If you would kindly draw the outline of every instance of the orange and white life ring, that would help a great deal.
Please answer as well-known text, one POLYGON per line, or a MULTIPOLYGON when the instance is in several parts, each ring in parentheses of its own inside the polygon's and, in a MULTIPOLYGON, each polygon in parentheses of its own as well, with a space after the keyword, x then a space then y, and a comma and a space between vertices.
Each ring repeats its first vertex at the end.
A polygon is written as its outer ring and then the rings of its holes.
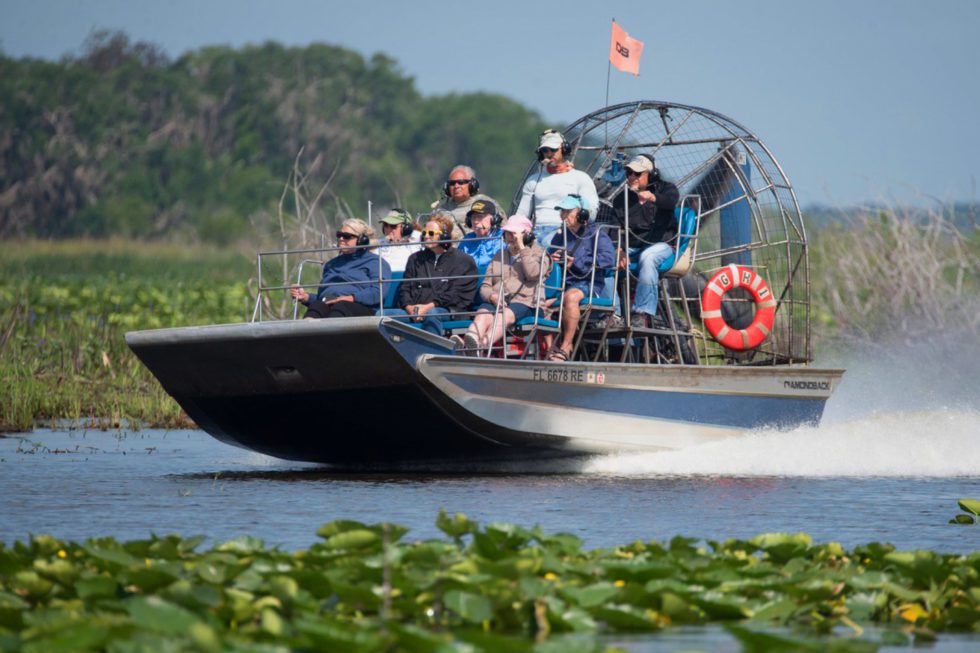
POLYGON ((766 281, 751 268, 731 264, 717 271, 709 281, 702 294, 702 307, 701 316, 705 326, 714 339, 727 348, 738 352, 757 348, 771 333, 774 322, 776 303, 766 281), (722 316, 721 306, 723 295, 735 288, 743 288, 751 294, 755 302, 755 316, 751 324, 743 329, 733 329, 725 322, 722 316))

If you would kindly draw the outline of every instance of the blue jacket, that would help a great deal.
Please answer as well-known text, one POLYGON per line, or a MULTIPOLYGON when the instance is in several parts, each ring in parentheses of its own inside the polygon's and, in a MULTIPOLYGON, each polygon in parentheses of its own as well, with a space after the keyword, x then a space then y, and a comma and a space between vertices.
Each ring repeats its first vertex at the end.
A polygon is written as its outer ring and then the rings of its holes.
POLYGON ((379 271, 383 280, 391 280, 391 270, 388 263, 369 251, 361 249, 349 254, 342 254, 324 263, 323 275, 315 298, 322 300, 344 295, 352 295, 355 302, 371 307, 380 307, 381 299, 381 291, 379 282, 379 271), (326 284, 340 284, 327 286, 326 284))
POLYGON ((502 249, 502 235, 499 228, 492 230, 486 239, 477 239, 476 234, 472 232, 466 235, 458 244, 458 249, 470 255, 475 261, 478 269, 483 270, 487 267, 494 257, 502 249))
POLYGON ((591 277, 593 266, 597 268, 591 294, 601 293, 605 287, 605 276, 603 271, 614 268, 617 262, 615 248, 605 230, 599 230, 594 223, 589 222, 577 234, 564 228, 557 231, 548 250, 549 255, 559 250, 566 250, 574 259, 567 272, 566 281, 567 285, 588 290, 588 283, 591 277), (565 240, 566 232, 568 237, 567 248, 565 240))

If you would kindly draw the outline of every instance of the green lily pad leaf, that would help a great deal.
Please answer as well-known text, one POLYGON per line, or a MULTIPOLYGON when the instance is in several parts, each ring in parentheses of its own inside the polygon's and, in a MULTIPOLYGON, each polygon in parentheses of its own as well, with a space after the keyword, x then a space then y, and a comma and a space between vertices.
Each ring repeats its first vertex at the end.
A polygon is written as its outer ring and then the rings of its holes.
POLYGON ((776 562, 783 563, 806 552, 812 544, 812 538, 806 533, 789 534, 785 533, 769 533, 759 535, 751 539, 751 543, 766 552, 768 556, 776 562))
POLYGON ((974 499, 960 499, 958 502, 959 507, 963 510, 975 516, 975 517, 980 516, 980 500, 974 499))
POLYGON ((169 585, 178 579, 178 576, 169 569, 161 566, 162 567, 138 568, 130 570, 125 574, 128 580, 128 584, 136 586, 144 593, 151 593, 169 585))
POLYGON ((181 539, 177 546, 179 553, 186 555, 194 552, 195 549, 206 540, 206 536, 202 535, 197 535, 181 539))
POLYGON ((542 642, 536 643, 533 649, 533 653, 597 653, 602 650, 602 644, 597 640, 593 638, 584 638, 580 635, 557 635, 549 638, 542 642))
POLYGON ((953 519, 949 520, 949 524, 974 525, 977 523, 976 518, 970 515, 962 514, 957 514, 953 519))
POLYGON ((429 653, 440 650, 450 642, 452 637, 447 633, 437 633, 413 624, 401 624, 397 623, 386 624, 398 637, 398 648, 412 653, 429 653))
POLYGON ((25 642, 23 649, 24 653, 73 653, 77 651, 98 650, 103 648, 109 637, 109 629, 103 626, 91 624, 81 621, 66 625, 53 632, 41 634, 37 637, 25 642))
POLYGON ((753 613, 752 619, 759 621, 772 621, 785 622, 796 613, 798 607, 795 601, 787 599, 773 601, 764 605, 753 613))
POLYGON ((366 525, 360 522, 349 520, 336 520, 323 525, 317 530, 317 535, 325 539, 327 539, 337 534, 352 530, 366 530, 366 525))
POLYGON ((346 549, 360 549, 380 542, 380 538, 375 532, 364 529, 354 529, 335 534, 327 538, 323 545, 326 548, 335 550, 346 549))
POLYGON ((128 600, 125 604, 127 610, 135 623, 139 626, 154 631, 172 634, 185 634, 193 624, 198 623, 198 619, 188 610, 155 596, 149 597, 136 597, 128 600))
POLYGON ((881 641, 882 645, 887 646, 904 647, 908 646, 910 639, 905 633, 893 630, 886 630, 881 635, 881 641))
POLYGON ((697 610, 691 607, 687 600, 671 592, 664 592, 661 596, 661 603, 660 612, 670 617, 673 623, 699 623, 703 620, 701 613, 697 610))
POLYGON ((97 598, 114 598, 117 594, 119 585, 115 579, 105 576, 94 576, 96 577, 83 578, 76 581, 75 586, 76 592, 79 598, 86 600, 97 598))
POLYGON ((570 602, 585 608, 597 606, 607 602, 613 597, 619 594, 620 590, 611 583, 605 582, 601 582, 585 587, 568 587, 564 588, 559 592, 561 596, 570 602))
POLYGON ((30 608, 30 604, 25 601, 17 595, 4 591, 0 591, 0 609, 26 610, 30 608))
POLYGON ((295 620, 296 630, 311 641, 315 646, 303 646, 298 648, 349 653, 365 653, 387 649, 386 644, 392 637, 384 633, 377 628, 361 627, 355 624, 338 622, 327 620, 321 617, 305 616, 295 620))
POLYGON ((228 578, 227 568, 223 565, 209 560, 202 560, 196 565, 196 569, 197 574, 204 582, 216 585, 223 585, 228 578))
POLYGON ((752 612, 744 603, 733 600, 704 598, 699 596, 693 596, 689 599, 694 604, 701 608, 710 618, 722 620, 738 620, 752 617, 752 612))
POLYGON ((612 604, 605 606, 593 608, 590 612, 594 618, 605 622, 615 629, 630 630, 642 630, 651 631, 660 629, 660 625, 650 614, 633 606, 612 604))
POLYGON ((444 595, 443 600, 445 606, 470 623, 479 623, 491 619, 493 615, 492 605, 486 597, 468 592, 457 590, 451 590, 444 595))
POLYGON ((476 532, 478 529, 478 523, 471 521, 464 513, 456 513, 453 517, 449 517, 445 509, 441 509, 436 520, 436 526, 445 534, 457 540, 464 535, 476 532))
POLYGON ((103 548, 92 544, 81 546, 91 557, 109 563, 114 567, 128 567, 136 565, 139 561, 128 553, 119 549, 103 548))
POLYGON ((265 551, 265 545, 263 540, 252 536, 242 536, 227 541, 216 547, 217 551, 243 554, 247 555, 265 551))

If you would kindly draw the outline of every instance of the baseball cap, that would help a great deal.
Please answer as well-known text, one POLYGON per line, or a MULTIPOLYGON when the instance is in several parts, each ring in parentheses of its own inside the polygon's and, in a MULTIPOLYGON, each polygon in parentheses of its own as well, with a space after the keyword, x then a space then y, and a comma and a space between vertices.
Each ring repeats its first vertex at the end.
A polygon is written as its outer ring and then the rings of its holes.
POLYGON ((505 223, 501 228, 506 231, 510 231, 518 234, 533 231, 533 225, 528 218, 522 215, 514 215, 509 217, 505 223))
POLYGON ((632 170, 637 173, 650 172, 654 171, 654 165, 652 160, 646 156, 638 155, 629 161, 625 167, 632 170))
POLYGON ((578 208, 588 210, 589 208, 588 201, 583 197, 576 195, 566 195, 555 207, 559 209, 574 209, 578 208))
POLYGON ((564 140, 560 132, 552 130, 547 130, 542 134, 539 145, 539 149, 543 147, 551 148, 556 150, 560 149, 564 140))
POLYGON ((497 207, 494 202, 487 200, 476 200, 471 206, 466 215, 479 214, 488 214, 495 215, 497 212, 497 207))
POLYGON ((387 213, 381 220, 381 222, 391 225, 396 225, 406 223, 410 223, 412 219, 409 213, 403 209, 395 208, 387 213))

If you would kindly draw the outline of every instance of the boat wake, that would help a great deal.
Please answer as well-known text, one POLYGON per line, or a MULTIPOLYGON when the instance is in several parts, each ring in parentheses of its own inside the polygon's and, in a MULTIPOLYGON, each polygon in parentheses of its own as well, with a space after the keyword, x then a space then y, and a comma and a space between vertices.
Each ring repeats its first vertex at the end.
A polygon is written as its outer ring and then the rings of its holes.
POLYGON ((840 359, 820 361, 819 366, 848 368, 841 385, 827 404, 821 425, 784 432, 761 431, 688 449, 657 453, 611 455, 591 459, 582 472, 630 475, 704 475, 842 477, 880 476, 893 477, 980 477, 980 399, 974 379, 980 362, 980 348, 963 340, 925 343, 917 347, 901 345, 840 359))
POLYGON ((683 450, 653 453, 611 455, 593 458, 581 470, 586 473, 637 476, 686 475, 829 477, 935 477, 980 476, 980 449, 977 445, 977 435, 980 431, 980 411, 935 410, 909 413, 895 412, 812 427, 802 427, 788 432, 760 431, 683 450))

